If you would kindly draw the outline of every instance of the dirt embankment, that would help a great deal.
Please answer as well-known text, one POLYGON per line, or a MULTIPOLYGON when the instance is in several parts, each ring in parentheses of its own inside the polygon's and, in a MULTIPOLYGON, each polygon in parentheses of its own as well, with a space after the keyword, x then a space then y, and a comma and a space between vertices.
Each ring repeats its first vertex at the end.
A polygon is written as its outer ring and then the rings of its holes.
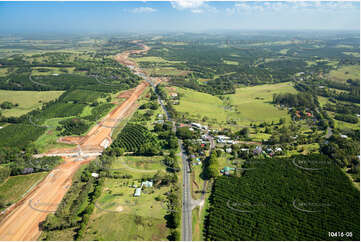
MULTIPOLYGON (((71 185, 72 177, 82 164, 88 163, 96 158, 92 153, 101 151, 112 142, 111 135, 113 128, 117 126, 118 122, 129 115, 135 110, 137 105, 136 101, 148 87, 148 83, 143 82, 134 89, 127 93, 126 100, 120 104, 99 123, 92 128, 86 136, 72 137, 63 137, 60 140, 66 143, 73 144, 77 144, 78 148, 65 148, 53 150, 44 155, 55 155, 61 153, 67 153, 79 152, 79 155, 75 154, 74 157, 64 157, 65 162, 57 167, 41 182, 29 193, 20 201, 7 210, 3 215, 4 219, 0 221, 0 240, 12 241, 17 240, 36 240, 40 234, 39 224, 44 221, 47 215, 55 211, 64 196, 71 185)), ((140 53, 150 49, 143 45, 144 50, 127 51, 129 53, 123 53, 117 56, 122 56, 122 61, 126 61, 130 53, 140 53)))
POLYGON ((51 212, 56 210, 63 197, 71 185, 72 177, 81 165, 89 162, 95 157, 89 157, 88 159, 81 162, 74 161, 74 157, 73 159, 66 158, 64 163, 57 167, 24 198, 6 212, 6 219, 2 220, 0 224, 0 240, 36 240, 40 234, 39 223, 45 220, 46 216, 51 212))

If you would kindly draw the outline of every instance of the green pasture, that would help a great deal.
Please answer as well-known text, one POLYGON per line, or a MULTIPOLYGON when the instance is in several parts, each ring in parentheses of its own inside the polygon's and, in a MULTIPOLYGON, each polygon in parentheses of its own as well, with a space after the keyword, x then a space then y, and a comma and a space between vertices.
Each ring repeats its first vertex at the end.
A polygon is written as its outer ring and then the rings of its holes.
POLYGON ((5 102, 3 101, 8 101, 14 104, 19 104, 19 106, 11 109, 2 110, 2 114, 6 117, 14 116, 18 117, 31 111, 42 106, 42 104, 58 98, 64 91, 20 91, 4 90, 0 90, 0 103, 5 102))
POLYGON ((335 70, 331 70, 329 74, 328 75, 330 79, 341 82, 345 82, 349 79, 356 80, 360 80, 360 66, 358 65, 346 65, 348 66, 343 66, 335 70))
POLYGON ((60 131, 56 130, 56 127, 59 126, 59 122, 63 120, 70 118, 68 117, 65 118, 57 118, 49 119, 45 121, 44 126, 48 126, 48 129, 34 142, 35 148, 36 146, 40 153, 41 152, 45 152, 54 148, 56 148, 75 147, 75 145, 73 145, 62 143, 58 143, 57 141, 59 137, 60 131))
POLYGON ((239 123, 247 125, 251 122, 264 122, 279 121, 280 118, 289 118, 289 116, 286 109, 280 109, 272 104, 273 94, 278 93, 295 93, 297 92, 291 84, 292 83, 280 83, 276 84, 272 84, 262 85, 252 87, 238 88, 235 94, 225 95, 230 98, 230 103, 235 107, 238 117, 239 123))
POLYGON ((44 75, 44 76, 51 75, 70 74, 72 74, 74 73, 75 67, 33 67, 32 70, 32 74, 33 76, 37 76, 44 75), (39 71, 39 69, 46 69, 49 71, 39 71))
POLYGON ((10 177, 1 184, 0 185, 0 193, 3 197, 5 199, 5 203, 10 204, 12 204, 16 202, 22 198, 33 186, 47 175, 47 172, 41 172, 39 173, 34 173, 26 175, 22 175, 12 176, 10 177))
POLYGON ((358 52, 343 52, 343 54, 350 55, 356 57, 360 58, 358 57, 360 57, 360 53, 358 52))

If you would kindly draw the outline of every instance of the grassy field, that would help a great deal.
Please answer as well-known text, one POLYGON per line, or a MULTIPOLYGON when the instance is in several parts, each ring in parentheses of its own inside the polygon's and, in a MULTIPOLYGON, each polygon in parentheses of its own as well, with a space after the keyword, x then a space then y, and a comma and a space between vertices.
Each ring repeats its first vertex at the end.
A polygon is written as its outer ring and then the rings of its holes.
POLYGON ((360 53, 356 52, 343 52, 343 54, 350 55, 356 57, 360 57, 360 53))
POLYGON ((38 182, 47 175, 47 172, 42 172, 40 173, 35 173, 26 175, 22 175, 14 176, 10 177, 0 185, 0 194, 5 198, 5 202, 11 204, 15 203, 17 201, 22 198, 22 197, 32 186, 38 182))
POLYGON ((342 67, 335 70, 330 71, 329 75, 328 75, 330 79, 341 82, 346 82, 347 79, 358 80, 360 80, 360 66, 358 65, 349 65, 347 66, 342 66, 342 67))
POLYGON ((320 96, 317 97, 321 107, 325 105, 327 102, 328 104, 328 98, 320 96))
POLYGON ((241 124, 249 125, 250 122, 264 122, 277 121, 281 118, 290 118, 286 110, 281 110, 277 108, 271 104, 272 100, 272 95, 275 93, 285 93, 287 92, 294 93, 298 92, 292 87, 290 83, 280 83, 278 84, 272 84, 241 88, 237 89, 235 94, 227 95, 230 99, 231 105, 235 106, 238 113, 238 119, 241 124))
POLYGON ((284 92, 296 93, 296 90, 292 87, 290 83, 281 83, 279 84, 275 84, 261 85, 252 87, 238 88, 235 94, 226 95, 224 100, 212 95, 195 91, 190 89, 186 89, 177 87, 175 91, 181 96, 179 105, 173 105, 178 112, 187 114, 187 116, 194 120, 200 121, 205 118, 207 119, 204 123, 216 127, 225 126, 229 120, 233 120, 240 126, 247 126, 252 122, 264 122, 279 121, 280 118, 290 119, 287 110, 280 110, 272 104, 272 95, 275 93, 286 93, 284 92))
POLYGON ((0 77, 7 76, 8 69, 6 68, 0 68, 0 77))
POLYGON ((48 75, 65 74, 73 74, 74 72, 75 67, 61 67, 63 68, 55 67, 36 67, 32 68, 32 74, 33 76, 48 75), (43 72, 39 71, 39 69, 46 69, 49 71, 43 72))
POLYGON ((311 61, 313 60, 309 61, 311 60, 306 61, 308 67, 309 66, 315 65, 319 62, 326 62, 324 61, 329 62, 325 65, 332 66, 336 67, 336 65, 340 62, 336 60, 324 59, 319 59, 321 60, 317 60, 311 61))
POLYGON ((177 111, 183 113, 188 113, 191 118, 199 119, 200 120, 205 117, 216 120, 218 122, 223 122, 227 120, 227 113, 224 108, 223 101, 217 97, 209 94, 199 92, 189 89, 185 89, 176 87, 176 92, 180 94, 181 96, 180 100, 180 104, 174 106, 177 111))
POLYGON ((135 189, 133 185, 140 187, 140 178, 153 176, 157 170, 164 170, 164 166, 160 164, 162 157, 138 157, 126 156, 121 158, 114 162, 112 168, 117 172, 132 175, 131 179, 120 179, 106 178, 103 188, 102 194, 96 202, 96 207, 90 219, 87 232, 84 239, 87 240, 167 240, 170 231, 166 227, 166 221, 164 217, 167 212, 165 203, 163 202, 166 198, 165 194, 170 188, 166 186, 159 187, 143 188, 141 197, 134 197, 135 189), (155 172, 145 172, 150 171, 156 168, 155 172))
POLYGON ((181 70, 179 70, 173 67, 162 67, 158 68, 144 68, 145 72, 149 74, 150 75, 160 76, 171 75, 184 75, 188 72, 181 70))
POLYGON ((5 102, 3 101, 8 101, 14 104, 16 103, 20 105, 11 109, 2 110, 2 114, 6 117, 13 116, 17 117, 27 113, 34 109, 42 107, 42 103, 46 103, 59 97, 64 91, 40 91, 42 92, 34 91, 18 91, 0 90, 0 103, 5 102))
POLYGON ((166 60, 161 57, 151 56, 145 56, 147 57, 131 58, 131 59, 137 62, 147 62, 164 63, 184 63, 184 61, 170 61, 166 60))
POLYGON ((286 55, 289 49, 282 49, 278 52, 281 54, 286 55))
POLYGON ((233 61, 225 60, 223 61, 225 64, 232 65, 237 65, 240 64, 236 61, 233 61))
POLYGON ((75 147, 75 145, 66 144, 62 143, 58 143, 57 140, 59 137, 58 135, 62 132, 55 129, 59 124, 60 121, 70 118, 68 117, 66 118, 55 118, 47 120, 46 120, 44 125, 48 126, 48 128, 46 132, 37 139, 34 143, 35 147, 40 151, 38 152, 46 152, 51 149, 56 148, 75 147))

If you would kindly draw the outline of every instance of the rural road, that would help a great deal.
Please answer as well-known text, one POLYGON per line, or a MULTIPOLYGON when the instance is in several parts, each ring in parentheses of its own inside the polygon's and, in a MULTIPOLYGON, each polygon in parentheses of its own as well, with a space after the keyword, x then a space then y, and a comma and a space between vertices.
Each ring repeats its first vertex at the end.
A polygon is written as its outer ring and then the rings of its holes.
MULTIPOLYGON (((182 232, 181 241, 192 241, 192 209, 197 201, 193 201, 191 196, 190 175, 190 168, 188 163, 187 156, 183 148, 182 141, 178 138, 178 144, 180 148, 181 153, 181 157, 183 165, 183 179, 182 183, 183 187, 182 202, 182 232)), ((166 108, 164 104, 163 99, 162 101, 157 93, 158 101, 166 115, 167 120, 172 121, 166 108)), ((155 90, 155 85, 148 78, 147 82, 148 81, 152 86, 155 90)), ((176 129, 175 123, 173 120, 173 127, 172 129, 175 133, 176 129)), ((144 79, 147 77, 142 75, 144 79)))
POLYGON ((183 186, 182 207, 182 238, 180 238, 184 241, 192 241, 192 202, 190 182, 190 170, 186 154, 185 153, 181 140, 178 140, 181 152, 181 156, 183 164, 183 186))
MULTIPOLYGON (((183 148, 182 141, 178 139, 178 143, 181 151, 181 155, 183 166, 183 179, 182 183, 183 187, 182 204, 182 235, 181 240, 186 241, 192 241, 192 205, 193 203, 190 188, 191 190, 190 183, 190 170, 186 154, 183 148)), ((165 106, 164 105, 162 99, 161 101, 158 95, 159 102, 167 117, 167 120, 171 120, 165 106)), ((173 131, 175 131, 176 127, 175 128, 175 124, 173 121, 173 131)))

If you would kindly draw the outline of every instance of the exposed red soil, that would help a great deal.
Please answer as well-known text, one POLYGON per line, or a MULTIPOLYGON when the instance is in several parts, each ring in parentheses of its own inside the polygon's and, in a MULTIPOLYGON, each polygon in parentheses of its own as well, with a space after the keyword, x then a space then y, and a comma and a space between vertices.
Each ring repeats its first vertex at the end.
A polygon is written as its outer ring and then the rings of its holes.
MULTIPOLYGON (((63 157, 65 162, 57 167, 29 193, 21 200, 6 210, 2 217, 4 218, 0 223, 0 240, 36 240, 40 234, 39 224, 43 221, 49 213, 56 210, 63 197, 71 185, 72 177, 82 164, 88 163, 96 158, 96 156, 90 156, 83 160, 82 157, 76 156, 74 157, 63 157)), ((58 154, 79 152, 80 148, 83 153, 90 152, 102 152, 104 149, 103 145, 105 141, 111 143, 111 133, 118 122, 128 116, 137 109, 137 99, 141 96, 148 86, 148 82, 143 82, 130 92, 128 92, 129 97, 104 118, 101 122, 93 127, 86 136, 70 137, 63 137, 58 140, 61 142, 78 145, 78 147, 54 149, 48 152, 48 154, 58 154)), ((129 54, 134 53, 140 53, 150 49, 143 44, 144 50, 128 51, 119 55, 124 59, 120 60, 126 62, 129 54)))
POLYGON ((25 197, 5 212, 6 219, 0 223, 0 240, 36 240, 40 234, 39 223, 44 220, 49 213, 56 210, 56 208, 71 185, 72 178, 74 174, 82 164, 90 162, 95 157, 91 157, 86 160, 79 162, 69 158, 64 158, 65 162, 57 167, 51 172, 28 194, 25 197))

